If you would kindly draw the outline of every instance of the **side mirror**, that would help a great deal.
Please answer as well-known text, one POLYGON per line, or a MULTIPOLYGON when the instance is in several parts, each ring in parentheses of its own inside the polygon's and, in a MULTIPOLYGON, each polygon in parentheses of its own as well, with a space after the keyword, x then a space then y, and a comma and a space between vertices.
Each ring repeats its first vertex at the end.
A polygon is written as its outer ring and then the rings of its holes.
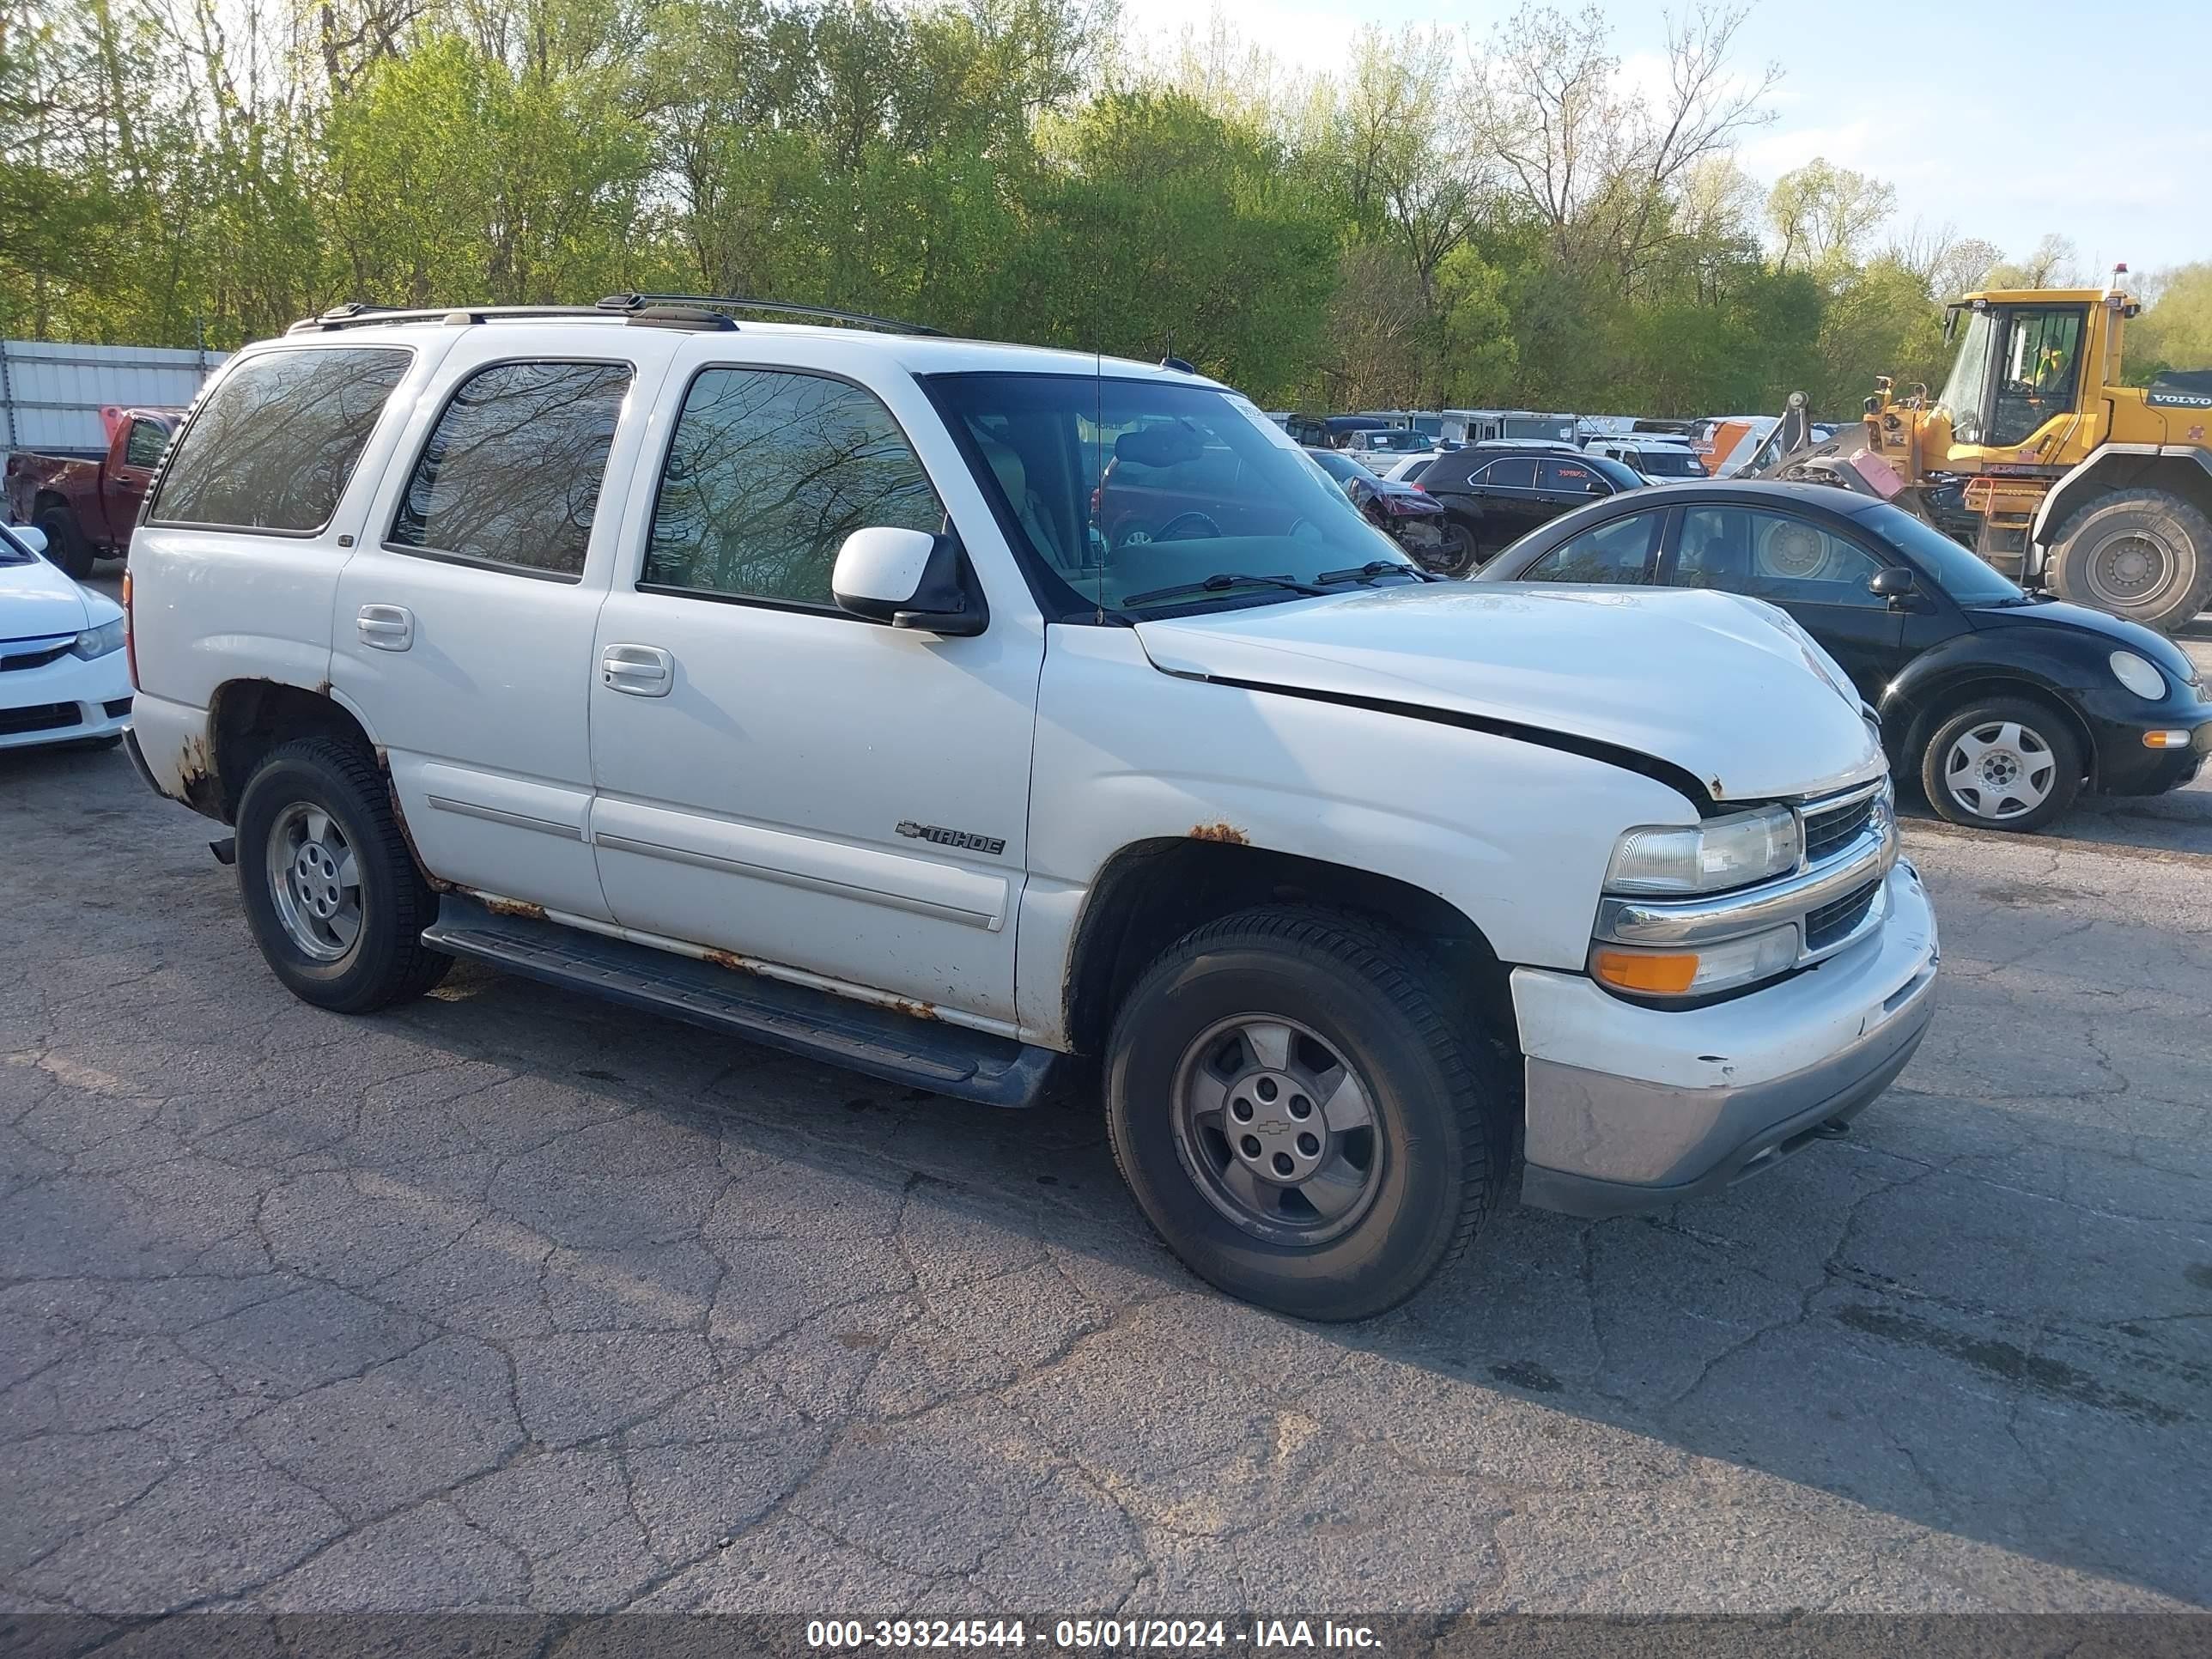
POLYGON ((854 532, 841 546, 832 573, 832 594, 842 610, 899 628, 948 635, 972 635, 982 632, 988 619, 979 592, 971 591, 964 555, 956 538, 908 529, 877 526, 854 532))
POLYGON ((1869 590, 1873 595, 1893 601, 1909 597, 1915 592, 1915 581, 1913 574, 1910 570, 1899 567, 1887 567, 1873 574, 1869 581, 1869 590))
POLYGON ((48 539, 43 529, 34 526, 9 526, 9 533, 24 546, 35 554, 44 555, 48 550, 48 539))

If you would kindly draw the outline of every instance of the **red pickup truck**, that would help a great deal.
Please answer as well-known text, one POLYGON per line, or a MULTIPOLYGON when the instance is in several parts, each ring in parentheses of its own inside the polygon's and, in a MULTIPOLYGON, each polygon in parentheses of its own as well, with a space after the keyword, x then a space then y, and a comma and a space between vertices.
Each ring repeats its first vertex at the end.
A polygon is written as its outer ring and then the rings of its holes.
POLYGON ((107 456, 99 460, 68 459, 28 453, 10 453, 5 469, 6 503, 14 521, 37 525, 46 535, 48 556, 75 578, 89 575, 95 558, 125 555, 142 503, 161 457, 184 410, 131 407, 116 412, 107 456))

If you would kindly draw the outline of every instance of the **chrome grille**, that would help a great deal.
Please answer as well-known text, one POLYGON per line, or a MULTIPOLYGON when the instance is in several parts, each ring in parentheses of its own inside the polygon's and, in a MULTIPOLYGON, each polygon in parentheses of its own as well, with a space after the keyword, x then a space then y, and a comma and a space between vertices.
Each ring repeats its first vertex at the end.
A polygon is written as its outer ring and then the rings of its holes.
POLYGON ((1880 879, 1868 881, 1841 897, 1809 911, 1804 918, 1804 949, 1809 952, 1816 952, 1848 937, 1865 918, 1881 885, 1880 879))
POLYGON ((1876 797, 1870 793, 1834 806, 1808 810, 1803 816, 1803 859, 1808 865, 1816 864, 1850 843, 1862 831, 1874 811, 1876 797))

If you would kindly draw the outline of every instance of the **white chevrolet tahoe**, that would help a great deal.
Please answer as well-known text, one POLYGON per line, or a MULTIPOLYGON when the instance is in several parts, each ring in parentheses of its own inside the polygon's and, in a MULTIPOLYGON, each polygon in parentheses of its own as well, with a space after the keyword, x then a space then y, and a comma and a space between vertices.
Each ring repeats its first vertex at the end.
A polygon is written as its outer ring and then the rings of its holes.
POLYGON ((1843 673, 1778 611, 1718 592, 1439 583, 1411 565, 1249 401, 1184 368, 941 337, 832 313, 816 325, 753 321, 760 307, 625 296, 568 311, 334 312, 229 360, 172 447, 131 549, 137 761, 155 790, 232 825, 242 905, 271 969, 299 997, 355 1013, 423 994, 459 956, 935 1092, 1012 1106, 1035 1102, 1062 1056, 1096 1058, 1111 1143, 1139 1205, 1190 1267, 1236 1296, 1314 1319, 1356 1318, 1396 1304, 1467 1244, 1517 1169, 1522 1201, 1593 1217, 1705 1194, 1832 1133, 1904 1067, 1929 1021, 1937 932, 1919 880, 1898 856, 1883 750, 1843 673))

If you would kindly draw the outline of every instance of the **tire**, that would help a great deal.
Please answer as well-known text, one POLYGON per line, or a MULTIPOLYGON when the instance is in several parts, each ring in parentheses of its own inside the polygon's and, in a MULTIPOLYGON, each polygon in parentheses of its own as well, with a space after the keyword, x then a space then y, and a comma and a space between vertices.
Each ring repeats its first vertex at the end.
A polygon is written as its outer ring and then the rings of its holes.
POLYGON ((2045 704, 2021 698, 1988 698, 1966 705, 1936 725, 1921 756, 1921 780, 1929 804, 1940 817, 1954 823, 2015 833, 2039 831, 2070 807, 2081 787, 2085 765, 2078 740, 2061 714, 2045 704), (1984 744, 1987 769, 1978 772, 1972 744, 1984 744))
POLYGON ((47 538, 47 552, 52 562, 75 580, 82 580, 92 575, 96 556, 79 532, 74 514, 66 507, 52 507, 39 515, 35 523, 47 538))
POLYGON ((1463 526, 1448 522, 1443 529, 1443 546, 1425 562, 1429 569, 1438 574, 1455 579, 1464 578, 1476 569, 1478 562, 1474 537, 1463 526))
MULTIPOLYGON (((1198 928, 1166 951, 1132 988, 1115 1023, 1106 1062, 1104 1091, 1110 1139, 1119 1167, 1140 1206, 1169 1245, 1195 1273, 1234 1297, 1296 1317, 1329 1322, 1369 1317, 1399 1305, 1466 1248, 1501 1194, 1510 1146, 1493 1056, 1444 1012, 1451 1004, 1434 971, 1398 937, 1364 920, 1323 912, 1267 908, 1244 912, 1198 928), (1241 1103, 1268 1142, 1242 1137, 1287 1164, 1304 1126, 1326 1128, 1313 1166, 1323 1179, 1301 1179, 1295 1200, 1279 1188, 1274 1221, 1264 1220, 1231 1193, 1239 1158, 1223 1135, 1193 1125, 1184 1104, 1234 1071, 1214 1121, 1224 1132, 1241 1103), (1317 1064, 1324 1056, 1358 1085, 1354 1099, 1317 1064), (1301 1077, 1330 1095, 1299 1113, 1301 1077), (1304 1196, 1308 1188, 1334 1191, 1326 1212, 1304 1196), (1327 1129, 1326 1119, 1340 1114, 1352 1127, 1327 1129), (1341 1199, 1356 1176, 1360 1195, 1341 1199), (1279 1027, 1287 1044, 1264 1036, 1279 1027)), ((1243 1185, 1264 1193, 1273 1185, 1254 1180, 1245 1162, 1243 1185)))
POLYGON ((337 1012, 362 1013, 420 996, 444 977, 453 958, 423 945, 419 934, 436 912, 436 896, 416 865, 398 823, 383 779, 362 749, 319 737, 288 744, 271 752, 253 774, 241 796, 237 817, 237 870, 242 902, 257 943, 276 978, 302 1000, 337 1012), (349 890, 352 905, 336 904, 326 917, 317 908, 328 896, 349 890), (319 866, 302 873, 309 890, 289 884, 302 860, 319 866), (350 890, 340 859, 349 853, 354 868, 350 890), (310 860, 308 842, 330 862, 310 860), (272 841, 283 847, 272 863, 272 841))
POLYGON ((2062 598, 2171 634, 2191 622, 2212 599, 2212 519, 2182 498, 2156 489, 2138 489, 2108 494, 2069 516, 2053 543, 2048 568, 2050 583, 2062 598))

